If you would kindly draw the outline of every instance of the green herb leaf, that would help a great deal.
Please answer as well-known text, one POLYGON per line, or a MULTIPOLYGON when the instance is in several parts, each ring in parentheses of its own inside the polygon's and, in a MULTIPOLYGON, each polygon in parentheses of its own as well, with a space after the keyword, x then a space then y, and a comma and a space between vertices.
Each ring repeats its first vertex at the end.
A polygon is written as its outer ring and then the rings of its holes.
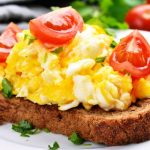
POLYGON ((63 47, 58 47, 60 48, 56 48, 53 52, 53 53, 58 54, 63 51, 63 47))
POLYGON ((71 136, 70 135, 69 140, 73 143, 77 145, 83 144, 85 140, 79 136, 76 132, 73 132, 71 136))
POLYGON ((50 132, 48 128, 44 128, 43 131, 47 133, 51 133, 50 132))
POLYGON ((105 61, 106 57, 106 56, 102 57, 98 57, 95 59, 96 63, 101 63, 105 61))
POLYGON ((45 53, 44 56, 44 60, 43 58, 44 64, 46 62, 48 57, 48 53, 45 53))
POLYGON ((31 135, 39 133, 41 131, 39 129, 35 129, 32 125, 32 123, 31 125, 28 121, 24 120, 22 121, 21 121, 17 124, 13 124, 12 127, 13 130, 22 134, 20 135, 24 137, 29 137, 31 135))
POLYGON ((27 41, 28 46, 29 45, 35 41, 36 39, 37 38, 30 34, 24 34, 24 40, 27 41))
POLYGON ((110 45, 111 48, 115 48, 117 46, 117 42, 113 40, 111 44, 110 45))
POLYGON ((48 145, 49 150, 58 150, 60 148, 59 144, 55 141, 53 145, 53 146, 48 145))
POLYGON ((2 92, 3 96, 7 98, 11 98, 12 96, 12 92, 13 88, 10 82, 5 78, 3 78, 2 83, 2 92))

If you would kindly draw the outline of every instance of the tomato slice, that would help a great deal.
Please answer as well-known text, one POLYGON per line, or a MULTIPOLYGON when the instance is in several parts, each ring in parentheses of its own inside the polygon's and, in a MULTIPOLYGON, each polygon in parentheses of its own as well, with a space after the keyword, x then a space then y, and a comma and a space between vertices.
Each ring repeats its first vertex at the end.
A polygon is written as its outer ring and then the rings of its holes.
POLYGON ((62 8, 41 16, 30 21, 29 25, 31 33, 38 39, 48 47, 48 45, 56 47, 62 46, 62 45, 66 44, 75 37, 76 34, 79 30, 81 33, 83 26, 83 20, 79 13, 72 8, 70 7, 65 7, 67 8, 62 8))
POLYGON ((132 77, 139 78, 144 76, 150 74, 150 46, 143 36, 142 36, 138 30, 135 30, 126 37, 123 39, 121 41, 118 45, 114 50, 111 56, 109 61, 110 65, 114 68, 114 70, 125 73, 130 73, 132 77))
POLYGON ((17 41, 16 37, 16 33, 21 32, 21 30, 16 24, 12 23, 10 23, 2 34, 1 33, 0 40, 0 47, 5 47, 12 48, 16 42, 17 41))
POLYGON ((11 48, 0 48, 0 62, 5 62, 5 61, 7 58, 11 50, 11 48))
POLYGON ((15 45, 17 41, 16 34, 19 32, 21 32, 21 30, 16 24, 12 23, 10 23, 1 35, 0 38, 0 62, 5 62, 5 61, 11 50, 14 45, 14 43, 15 45))

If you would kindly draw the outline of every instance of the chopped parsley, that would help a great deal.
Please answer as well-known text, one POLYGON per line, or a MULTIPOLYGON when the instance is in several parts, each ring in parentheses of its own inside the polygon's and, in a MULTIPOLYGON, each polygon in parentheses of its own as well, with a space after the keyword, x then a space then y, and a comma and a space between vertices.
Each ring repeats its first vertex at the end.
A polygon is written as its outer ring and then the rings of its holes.
POLYGON ((48 128, 44 128, 43 131, 47 133, 51 133, 50 132, 48 128))
POLYGON ((60 148, 59 144, 55 141, 53 144, 53 146, 48 145, 49 150, 58 150, 60 148))
POLYGON ((63 47, 60 47, 56 48, 53 52, 53 53, 58 54, 63 51, 63 47))
POLYGON ((115 48, 117 46, 117 42, 113 40, 111 44, 110 45, 111 48, 115 48))
POLYGON ((85 140, 79 136, 76 132, 73 132, 69 138, 69 140, 73 143, 77 145, 83 144, 85 140))
POLYGON ((44 63, 47 61, 48 55, 46 52, 44 55, 44 63))
POLYGON ((3 78, 2 83, 2 92, 3 96, 7 98, 11 98, 12 96, 12 90, 13 88, 10 82, 5 78, 3 78))
POLYGON ((131 76, 131 74, 130 73, 126 73, 126 75, 131 76))
POLYGON ((24 34, 24 40, 27 41, 28 46, 29 45, 35 41, 36 39, 33 35, 29 34, 24 34))
POLYGON ((106 57, 106 56, 102 57, 98 57, 95 59, 96 63, 101 63, 105 61, 106 57))
POLYGON ((13 130, 17 132, 21 133, 21 136, 26 137, 30 137, 30 135, 36 134, 40 132, 40 130, 35 128, 34 128, 32 124, 25 120, 24 120, 22 121, 21 121, 17 124, 13 124, 12 127, 13 130))

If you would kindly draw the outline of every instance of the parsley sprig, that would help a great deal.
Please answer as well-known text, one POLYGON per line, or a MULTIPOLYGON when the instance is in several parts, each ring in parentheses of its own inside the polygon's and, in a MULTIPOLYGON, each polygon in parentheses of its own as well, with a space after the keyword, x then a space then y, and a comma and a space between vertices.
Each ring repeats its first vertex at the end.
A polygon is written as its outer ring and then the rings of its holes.
POLYGON ((25 120, 24 120, 22 121, 21 121, 17 124, 13 124, 12 127, 13 130, 17 132, 21 133, 21 136, 26 137, 30 137, 30 135, 36 134, 40 132, 40 130, 35 128, 34 128, 32 124, 25 120))
POLYGON ((77 145, 83 144, 85 140, 79 136, 76 132, 73 132, 69 138, 69 140, 73 143, 77 145))
POLYGON ((117 42, 113 40, 110 45, 111 48, 115 48, 117 46, 117 42))
POLYGON ((2 83, 2 92, 3 96, 7 98, 11 98, 12 96, 12 90, 13 88, 10 82, 5 78, 3 78, 2 83))
POLYGON ((49 150, 58 150, 60 148, 59 144, 55 141, 53 144, 53 146, 48 145, 49 150))
POLYGON ((35 41, 36 39, 37 38, 30 34, 26 34, 25 32, 24 36, 24 40, 27 41, 28 46, 29 45, 35 41))
POLYGON ((58 54, 63 51, 63 47, 60 47, 56 48, 53 52, 53 53, 58 54))
POLYGON ((95 58, 96 63, 101 63, 105 61, 106 57, 106 56, 102 57, 99 57, 95 58))

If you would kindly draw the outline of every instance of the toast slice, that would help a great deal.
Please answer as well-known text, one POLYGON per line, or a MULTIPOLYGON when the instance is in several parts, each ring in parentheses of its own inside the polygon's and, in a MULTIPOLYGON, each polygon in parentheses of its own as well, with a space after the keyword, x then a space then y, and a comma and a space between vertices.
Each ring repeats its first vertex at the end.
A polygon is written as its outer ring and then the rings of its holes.
POLYGON ((52 132, 67 135, 67 136, 71 135, 74 131, 78 133, 83 138, 90 141, 98 143, 102 143, 108 145, 120 145, 124 144, 141 142, 150 139, 150 99, 140 101, 133 105, 126 111, 114 111, 108 112, 104 111, 98 107, 91 108, 93 110, 87 111, 81 107, 80 107, 65 111, 59 111, 55 105, 49 106, 48 105, 42 106, 31 102, 22 98, 18 98, 6 99, 0 93, 0 123, 11 122, 16 123, 22 120, 27 120, 32 123, 35 127, 40 128, 48 128, 52 132))

